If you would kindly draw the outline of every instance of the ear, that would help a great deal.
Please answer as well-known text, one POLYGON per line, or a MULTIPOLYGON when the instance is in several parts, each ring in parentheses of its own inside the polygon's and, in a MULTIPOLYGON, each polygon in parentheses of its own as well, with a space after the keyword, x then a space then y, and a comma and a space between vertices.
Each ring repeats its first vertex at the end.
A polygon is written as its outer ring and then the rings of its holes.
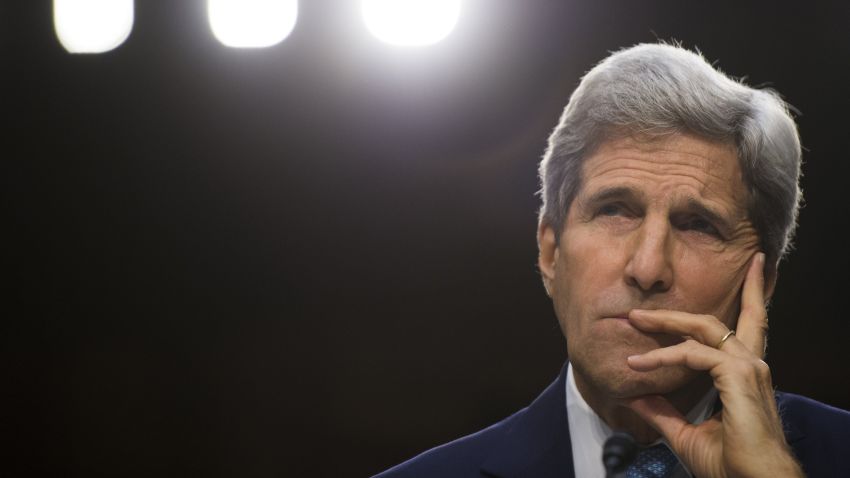
POLYGON ((547 224, 541 221, 538 226, 537 239, 539 252, 538 259, 538 265, 547 294, 551 297, 551 292, 552 282, 554 281, 556 272, 556 265, 559 253, 556 241, 556 237, 554 229, 547 224))

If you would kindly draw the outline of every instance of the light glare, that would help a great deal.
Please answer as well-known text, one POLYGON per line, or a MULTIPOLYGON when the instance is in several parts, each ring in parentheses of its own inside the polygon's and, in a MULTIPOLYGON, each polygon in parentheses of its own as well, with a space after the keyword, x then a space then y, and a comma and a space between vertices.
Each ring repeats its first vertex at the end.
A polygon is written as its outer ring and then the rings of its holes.
POLYGON ((296 0, 208 0, 208 15, 211 28, 216 38, 225 46, 244 48, 256 48, 267 47, 277 44, 290 34, 296 24, 298 4, 296 0))
POLYGON ((54 28, 60 42, 67 51, 73 53, 102 53, 113 49, 122 44, 128 37, 132 29, 134 18, 134 0, 53 0, 54 28))
POLYGON ((443 39, 450 33, 456 24, 460 13, 460 0, 363 0, 361 5, 363 17, 367 27, 375 36, 384 41, 393 44, 407 46, 419 46, 433 44, 443 39))

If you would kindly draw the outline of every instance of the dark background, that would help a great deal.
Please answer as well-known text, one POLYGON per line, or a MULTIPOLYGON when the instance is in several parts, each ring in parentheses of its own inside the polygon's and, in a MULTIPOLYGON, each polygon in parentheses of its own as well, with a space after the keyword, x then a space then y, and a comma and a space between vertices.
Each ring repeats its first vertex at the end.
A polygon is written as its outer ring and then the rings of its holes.
POLYGON ((468 0, 453 35, 432 47, 408 49, 385 46, 366 32, 355 1, 301 0, 298 24, 290 37, 272 49, 226 49, 211 36, 203 0, 137 0, 134 30, 124 46, 102 55, 67 55, 52 31, 50 1, 0 3, 3 248, 6 299, 3 326, 2 476, 367 476, 434 445, 479 429, 526 405, 555 377, 566 355, 563 340, 535 269, 536 167, 548 134, 581 75, 611 50, 656 38, 681 40, 733 75, 777 88, 796 108, 805 149, 805 196, 796 250, 783 265, 771 315, 771 363, 776 386, 850 409, 846 370, 849 202, 847 198, 850 14, 846 3, 777 2, 468 0))

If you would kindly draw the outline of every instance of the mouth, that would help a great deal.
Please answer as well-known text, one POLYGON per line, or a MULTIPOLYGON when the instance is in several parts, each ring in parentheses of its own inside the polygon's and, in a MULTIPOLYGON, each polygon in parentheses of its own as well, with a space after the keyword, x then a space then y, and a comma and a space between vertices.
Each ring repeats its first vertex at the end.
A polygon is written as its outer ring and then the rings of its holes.
POLYGON ((628 318, 628 312, 622 313, 606 314, 600 317, 599 324, 608 324, 616 329, 625 330, 640 331, 634 327, 628 318))

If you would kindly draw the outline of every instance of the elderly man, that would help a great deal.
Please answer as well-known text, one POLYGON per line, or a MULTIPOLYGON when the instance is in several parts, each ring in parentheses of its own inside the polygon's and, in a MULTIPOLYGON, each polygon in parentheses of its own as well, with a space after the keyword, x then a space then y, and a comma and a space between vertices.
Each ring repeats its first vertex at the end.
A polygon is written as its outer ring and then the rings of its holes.
POLYGON ((625 473, 628 477, 729 476, 850 476, 850 467, 841 455, 850 445, 850 414, 795 395, 775 393, 764 357, 768 321, 765 306, 775 287, 778 263, 786 252, 795 226, 799 201, 800 145, 796 128, 782 100, 773 92, 752 89, 719 73, 700 56, 674 45, 641 45, 615 53, 591 70, 573 93, 540 166, 543 199, 538 230, 539 269, 565 337, 569 359, 559 378, 527 408, 484 430, 425 453, 380 475, 387 477, 535 477, 604 477, 603 444, 616 430, 630 433, 642 449, 625 473))

